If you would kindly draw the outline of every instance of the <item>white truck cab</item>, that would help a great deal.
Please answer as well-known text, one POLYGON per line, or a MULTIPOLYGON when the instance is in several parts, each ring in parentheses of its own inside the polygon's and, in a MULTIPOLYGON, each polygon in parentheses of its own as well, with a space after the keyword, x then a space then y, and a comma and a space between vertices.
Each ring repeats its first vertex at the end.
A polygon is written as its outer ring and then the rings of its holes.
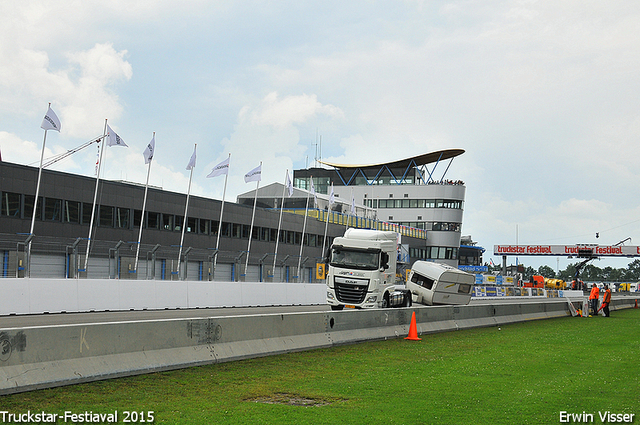
POLYGON ((328 264, 327 285, 327 303, 335 310, 342 310, 345 306, 357 308, 381 308, 411 305, 411 296, 407 290, 396 290, 396 275, 398 236, 397 232, 348 228, 343 237, 337 237, 330 248, 325 259, 328 264))

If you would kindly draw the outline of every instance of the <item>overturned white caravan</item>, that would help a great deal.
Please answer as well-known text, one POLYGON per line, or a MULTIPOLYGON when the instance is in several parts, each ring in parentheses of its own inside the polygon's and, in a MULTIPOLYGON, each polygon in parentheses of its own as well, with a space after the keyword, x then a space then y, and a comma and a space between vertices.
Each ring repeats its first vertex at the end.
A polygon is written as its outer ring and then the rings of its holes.
POLYGON ((427 305, 465 305, 470 302, 472 289, 475 282, 475 276, 447 265, 433 262, 421 261, 416 261, 413 265, 406 282, 406 286, 410 291, 412 295, 412 301, 427 305))

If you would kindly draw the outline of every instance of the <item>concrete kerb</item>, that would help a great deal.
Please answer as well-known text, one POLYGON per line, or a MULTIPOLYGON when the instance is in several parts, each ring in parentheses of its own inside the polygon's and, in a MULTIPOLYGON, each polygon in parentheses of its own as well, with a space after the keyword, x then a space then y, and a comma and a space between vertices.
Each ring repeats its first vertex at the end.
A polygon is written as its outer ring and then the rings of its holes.
MULTIPOLYGON (((380 310, 358 310, 294 313, 127 322, 3 329, 0 333, 0 394, 4 394, 143 373, 299 351, 367 341, 404 337, 408 332, 412 313, 416 312, 418 334, 426 334, 570 315, 567 301, 559 299, 538 303, 511 303, 459 306, 415 307, 380 310)), ((614 300, 615 309, 633 307, 634 300, 614 300)))

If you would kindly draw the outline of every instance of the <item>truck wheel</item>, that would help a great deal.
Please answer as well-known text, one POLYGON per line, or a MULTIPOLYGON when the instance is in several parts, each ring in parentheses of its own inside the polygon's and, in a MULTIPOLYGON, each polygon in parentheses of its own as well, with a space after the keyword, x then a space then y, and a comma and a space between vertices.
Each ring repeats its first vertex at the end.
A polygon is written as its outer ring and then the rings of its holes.
POLYGON ((412 305, 412 296, 410 292, 406 293, 405 294, 405 300, 404 307, 411 307, 412 305))
POLYGON ((388 308, 390 303, 389 301, 389 297, 388 293, 385 293, 383 298, 381 308, 388 308))
POLYGON ((335 306, 336 305, 331 305, 331 309, 335 311, 338 311, 343 310, 344 306, 345 305, 341 305, 335 306))

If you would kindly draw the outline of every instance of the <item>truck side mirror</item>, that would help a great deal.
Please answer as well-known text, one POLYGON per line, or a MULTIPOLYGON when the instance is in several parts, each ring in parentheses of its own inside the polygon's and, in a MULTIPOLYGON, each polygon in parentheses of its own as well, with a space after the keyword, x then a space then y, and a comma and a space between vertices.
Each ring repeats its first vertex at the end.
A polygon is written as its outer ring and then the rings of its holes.
POLYGON ((324 262, 324 263, 328 264, 330 261, 331 248, 328 248, 325 253, 324 262))
POLYGON ((389 268, 388 261, 389 263, 389 257, 388 253, 384 252, 382 252, 381 255, 381 267, 385 270, 389 268))

